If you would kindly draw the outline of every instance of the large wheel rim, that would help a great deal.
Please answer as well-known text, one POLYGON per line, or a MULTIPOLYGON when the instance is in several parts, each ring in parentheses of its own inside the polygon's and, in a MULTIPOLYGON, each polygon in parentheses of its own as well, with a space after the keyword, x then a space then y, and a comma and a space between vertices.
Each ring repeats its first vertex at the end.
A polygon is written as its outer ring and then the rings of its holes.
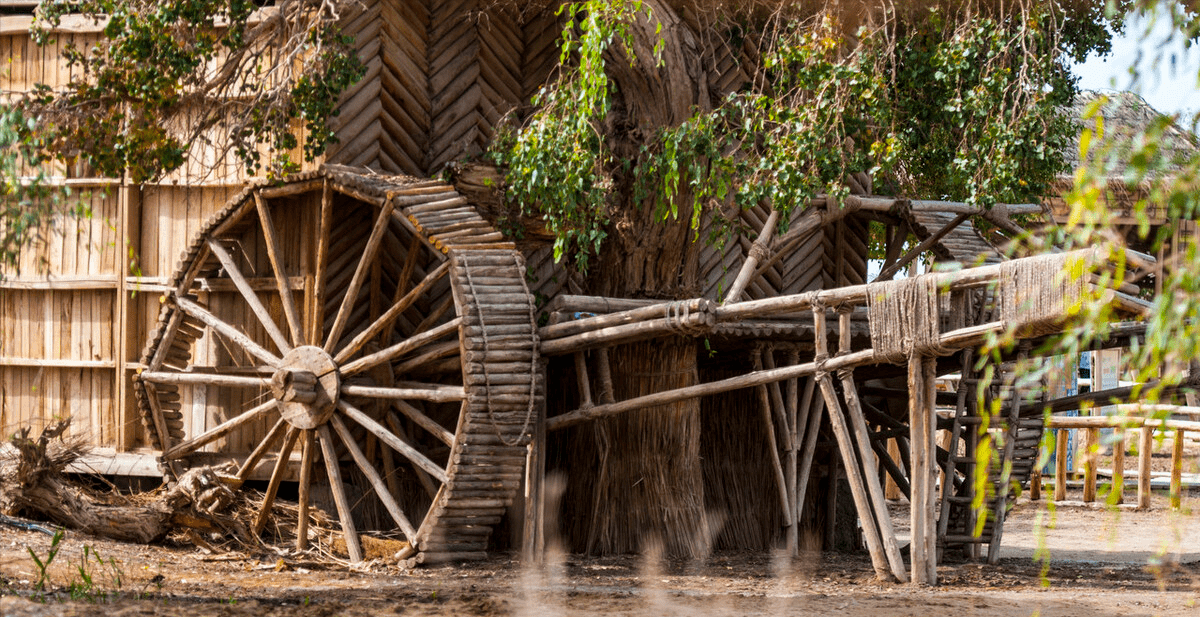
POLYGON ((211 220, 194 241, 164 295, 159 324, 146 348, 135 392, 145 420, 169 470, 175 473, 203 450, 246 454, 234 475, 241 481, 274 456, 266 498, 252 529, 262 531, 294 451, 299 451, 300 520, 296 546, 305 548, 313 469, 325 470, 352 561, 364 557, 343 465, 355 470, 411 545, 402 556, 422 561, 482 556, 491 525, 498 521, 520 484, 524 452, 539 391, 534 317, 521 258, 449 186, 327 172, 321 200, 271 199, 269 190, 250 189, 211 220), (232 403, 202 430, 184 431, 184 410, 191 410, 193 427, 223 402, 232 403), (318 241, 307 249, 288 244, 283 238, 302 241, 307 221, 318 221, 318 241))

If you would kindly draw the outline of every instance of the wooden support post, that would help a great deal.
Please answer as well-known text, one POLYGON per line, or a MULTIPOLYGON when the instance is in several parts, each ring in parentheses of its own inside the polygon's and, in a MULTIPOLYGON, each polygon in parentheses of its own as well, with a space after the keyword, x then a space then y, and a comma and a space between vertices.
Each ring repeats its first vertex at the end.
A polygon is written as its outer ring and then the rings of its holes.
MULTIPOLYGON (((797 507, 796 498, 797 492, 798 450, 802 427, 798 425, 807 419, 800 416, 799 391, 798 377, 787 381, 785 402, 787 413, 789 438, 788 442, 790 446, 786 453, 785 470, 789 500, 790 516, 793 523, 788 529, 786 541, 788 553, 793 556, 799 555, 799 520, 797 516, 797 507)), ((788 365, 795 365, 799 363, 799 351, 792 349, 788 355, 788 365)), ((805 408, 806 414, 808 405, 806 400, 805 408)))
POLYGON ((1083 499, 1084 503, 1091 503, 1095 501, 1096 497, 1097 469, 1097 459, 1099 443, 1099 429, 1090 428, 1086 429, 1087 441, 1084 453, 1084 476, 1083 499))
POLYGON ((1115 440, 1113 446, 1113 454, 1112 477, 1111 489, 1107 501, 1108 505, 1118 505, 1124 502, 1123 496, 1125 483, 1124 479, 1124 475, 1126 440, 1126 432, 1121 427, 1114 430, 1115 440))
MULTIPOLYGON (((525 484, 523 539, 522 551, 524 559, 530 563, 541 563, 545 553, 545 466, 546 430, 545 426, 546 404, 544 397, 537 406, 537 415, 533 428, 532 438, 528 447, 525 484)), ((540 379, 545 380, 546 362, 543 358, 539 363, 540 379)))
POLYGON ((1150 426, 1144 426, 1140 429, 1139 442, 1138 509, 1149 509, 1151 505, 1151 457, 1153 442, 1153 434, 1154 428, 1150 426))
POLYGON ((773 208, 759 235, 753 244, 751 250, 747 256, 739 273, 724 300, 723 304, 737 301, 745 290, 752 278, 760 259, 759 252, 767 249, 770 245, 778 223, 779 215, 777 210, 773 208))
MULTIPOLYGON (((828 373, 818 372, 818 381, 829 412, 831 423, 866 542, 877 577, 885 581, 892 580, 893 575, 878 527, 860 466, 853 439, 835 390, 833 381, 828 373)), ((815 307, 813 311, 816 340, 816 356, 819 366, 828 357, 824 307, 815 307)))
MULTIPOLYGON (((876 519, 884 550, 893 574, 898 582, 904 583, 907 579, 904 563, 891 521, 875 461, 870 438, 851 369, 843 369, 839 374, 842 385, 846 411, 850 421, 851 433, 857 444, 863 478, 876 519)), ((850 312, 839 312, 839 354, 850 353, 850 312)))
POLYGON ((911 249, 897 261, 886 267, 873 282, 888 281, 900 270, 933 246, 937 242, 969 218, 971 214, 959 214, 951 221, 936 232, 911 249))
POLYGON ((1041 497, 1042 481, 1042 472, 1040 467, 1035 466, 1031 474, 1029 499, 1032 501, 1040 501, 1041 497))
POLYGON ((797 482, 795 518, 798 525, 801 520, 815 452, 825 406, 823 397, 818 395, 814 397, 814 387, 817 382, 813 379, 809 379, 805 389, 807 399, 811 401, 811 405, 801 453, 801 459, 797 482))
POLYGON ((1066 497, 1067 467, 1068 447, 1069 433, 1067 429, 1058 429, 1056 437, 1055 485, 1054 498, 1055 501, 1063 501, 1066 497))
POLYGON ((1184 438, 1185 433, 1183 429, 1176 429, 1174 435, 1174 440, 1172 452, 1172 461, 1170 487, 1170 505, 1173 510, 1177 510, 1181 508, 1182 485, 1182 472, 1183 460, 1184 438))
POLYGON ((137 446, 140 423, 136 406, 130 395, 132 375, 127 363, 135 361, 141 341, 136 316, 136 304, 132 302, 129 281, 134 260, 140 260, 141 204, 141 187, 129 184, 127 180, 123 180, 118 189, 117 246, 115 250, 116 263, 114 270, 117 274, 116 303, 114 309, 113 348, 115 367, 115 394, 114 409, 121 420, 117 428, 117 451, 129 451, 137 446))
POLYGON ((934 408, 927 373, 934 369, 926 366, 935 363, 935 358, 910 357, 908 367, 911 465, 911 533, 910 552, 912 563, 912 583, 926 585, 936 585, 936 535, 934 515, 934 491, 933 480, 936 469, 934 408))
MULTIPOLYGON (((768 453, 775 475, 785 527, 794 525, 785 475, 782 466, 779 454, 779 443, 776 437, 771 401, 767 385, 763 384, 756 387, 767 437, 768 453)), ((762 350, 756 347, 752 352, 752 357, 755 370, 762 370, 762 350)))
MULTIPOLYGON (((890 501, 902 499, 903 495, 900 487, 890 475, 885 478, 885 498, 890 501)), ((892 461, 900 460, 900 447, 897 439, 893 438, 887 440, 887 452, 892 461)))
POLYGON ((825 497, 825 525, 823 531, 823 550, 832 550, 836 540, 837 508, 839 485, 838 478, 841 465, 841 458, 836 456, 830 458, 827 493, 825 497))

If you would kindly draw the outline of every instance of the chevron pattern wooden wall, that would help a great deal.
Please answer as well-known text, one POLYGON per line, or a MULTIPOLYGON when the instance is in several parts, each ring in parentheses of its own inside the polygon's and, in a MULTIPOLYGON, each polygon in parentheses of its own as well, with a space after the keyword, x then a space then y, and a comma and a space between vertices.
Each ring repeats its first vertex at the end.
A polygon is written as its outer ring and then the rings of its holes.
POLYGON ((381 171, 425 176, 440 171, 446 163, 483 152, 503 114, 529 101, 531 95, 543 84, 558 60, 556 19, 552 9, 525 16, 513 8, 492 6, 485 0, 434 1, 430 0, 368 0, 342 18, 344 32, 355 37, 359 58, 367 68, 367 75, 342 97, 334 127, 341 141, 327 155, 328 162, 373 168, 381 171))

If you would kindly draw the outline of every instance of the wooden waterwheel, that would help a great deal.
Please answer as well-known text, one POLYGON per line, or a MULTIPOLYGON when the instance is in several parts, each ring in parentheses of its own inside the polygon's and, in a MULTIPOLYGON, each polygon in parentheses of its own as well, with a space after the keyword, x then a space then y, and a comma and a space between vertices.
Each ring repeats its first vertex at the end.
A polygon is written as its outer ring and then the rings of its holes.
POLYGON ((207 222, 191 244, 164 292, 159 320, 146 345, 134 389, 144 421, 169 473, 224 457, 236 462, 235 481, 245 481, 273 464, 254 532, 262 531, 283 480, 297 480, 300 511, 296 544, 306 546, 314 472, 325 474, 352 561, 362 560, 360 505, 372 493, 411 546, 401 554, 415 563, 483 557, 489 534, 520 486, 525 452, 541 390, 532 299, 525 284, 523 258, 451 187, 439 182, 361 174, 330 166, 281 186, 251 186, 207 222))

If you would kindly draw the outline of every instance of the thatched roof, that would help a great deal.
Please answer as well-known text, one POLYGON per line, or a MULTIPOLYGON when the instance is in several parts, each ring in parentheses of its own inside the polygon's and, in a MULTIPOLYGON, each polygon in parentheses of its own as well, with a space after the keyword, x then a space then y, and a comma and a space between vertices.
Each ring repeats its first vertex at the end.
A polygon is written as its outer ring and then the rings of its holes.
MULTIPOLYGON (((1101 104, 1100 113, 1104 119, 1104 139, 1091 145, 1091 157, 1104 156, 1108 159, 1109 179, 1120 179, 1126 177, 1128 153, 1133 145, 1139 142, 1142 134, 1156 119, 1164 117, 1140 96, 1132 92, 1114 91, 1084 91, 1077 96, 1073 105, 1074 116, 1081 129, 1095 127, 1094 119, 1083 119, 1088 107, 1100 97, 1106 97, 1108 101, 1101 104), (1109 144, 1114 144, 1113 148, 1105 148, 1109 144)), ((1194 133, 1181 127, 1174 121, 1166 129, 1161 147, 1163 153, 1168 159, 1176 162, 1172 167, 1176 167, 1179 160, 1196 155, 1200 148, 1200 141, 1194 133)), ((1073 140, 1063 156, 1072 170, 1084 163, 1079 156, 1079 138, 1073 140)))

